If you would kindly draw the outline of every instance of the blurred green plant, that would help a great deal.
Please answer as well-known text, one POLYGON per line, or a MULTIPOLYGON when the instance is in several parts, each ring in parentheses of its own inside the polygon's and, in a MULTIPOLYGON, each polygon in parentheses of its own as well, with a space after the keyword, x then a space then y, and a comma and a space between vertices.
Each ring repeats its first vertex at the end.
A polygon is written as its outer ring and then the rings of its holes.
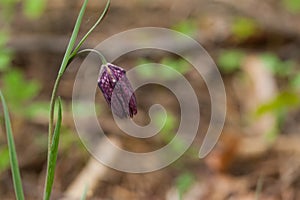
POLYGON ((219 68, 222 72, 227 73, 232 73, 241 68, 241 63, 243 60, 245 56, 245 53, 241 50, 236 49, 232 49, 230 50, 223 50, 219 55, 217 62, 219 68))
MULTIPOLYGON (((261 54, 261 58, 265 64, 266 67, 273 73, 275 77, 280 78, 287 80, 287 86, 281 90, 279 94, 271 100, 267 102, 262 105, 257 109, 256 114, 259 116, 265 113, 272 112, 277 115, 282 116, 286 114, 289 109, 299 107, 300 105, 300 98, 299 94, 298 89, 300 85, 300 74, 298 71, 296 62, 293 60, 288 60, 284 61, 275 54, 269 52, 261 54)), ((279 118, 284 118, 283 116, 279 118)))
POLYGON ((43 14, 47 0, 0 0, 0 4, 1 16, 4 20, 9 20, 9 22, 13 19, 15 15, 18 11, 16 7, 17 7, 20 2, 22 5, 22 10, 26 17, 31 18, 29 19, 34 19, 39 17, 43 14))
POLYGON ((292 76, 289 80, 291 81, 289 83, 292 88, 297 91, 299 91, 300 87, 300 72, 296 72, 293 77, 292 76))
POLYGON ((43 13, 45 9, 47 0, 24 0, 23 3, 23 11, 25 15, 29 18, 34 19, 41 16, 43 13))
POLYGON ((41 85, 38 81, 25 79, 23 72, 19 70, 15 69, 11 69, 2 75, 2 90, 6 96, 7 102, 11 109, 11 112, 20 117, 31 120, 40 118, 41 119, 46 119, 48 115, 49 109, 49 103, 46 102, 35 100, 36 98, 40 92, 41 85), (30 103, 35 99, 34 105, 30 103))
POLYGON ((235 36, 238 40, 242 41, 252 36, 259 31, 259 27, 255 21, 249 18, 240 17, 236 17, 233 22, 231 27, 231 31, 234 37, 235 36))
POLYGON ((175 59, 177 58, 173 58, 167 57, 165 58, 164 58, 159 62, 162 64, 170 67, 182 74, 185 74, 186 73, 191 69, 188 62, 185 60, 181 58, 175 59))
POLYGON ((298 94, 290 91, 284 91, 280 93, 275 97, 276 98, 270 100, 270 101, 263 104, 259 106, 256 112, 256 115, 259 116, 269 112, 278 113, 286 112, 288 109, 298 107, 300 104, 300 99, 298 94))
MULTIPOLYGON (((161 132, 160 136, 161 136, 163 142, 167 144, 171 144, 171 148, 175 151, 177 152, 181 152, 184 146, 185 146, 182 141, 181 139, 175 138, 174 139, 175 134, 174 134, 177 123, 177 119, 173 115, 169 113, 166 117, 164 113, 165 112, 160 112, 156 113, 153 119, 155 124, 158 126, 160 126, 162 122, 165 122, 163 127, 160 132, 161 132), (172 144, 170 142, 173 140, 172 144)), ((177 189, 179 197, 180 200, 181 200, 184 194, 185 194, 195 181, 195 176, 193 173, 187 172, 186 171, 180 174, 179 174, 175 181, 175 185, 177 189)), ((175 163, 177 167, 178 168, 182 170, 185 170, 185 166, 181 163, 178 161, 175 163)), ((192 155, 190 156, 196 155, 195 159, 198 159, 197 155, 199 155, 197 151, 194 152, 192 148, 188 153, 192 155)))
MULTIPOLYGON (((164 65, 171 68, 176 71, 182 74, 185 74, 191 69, 189 63, 185 60, 180 58, 176 58, 164 57, 160 62, 160 64, 164 65)), ((160 72, 158 75, 157 72, 154 67, 146 67, 142 69, 144 70, 139 70, 137 71, 139 76, 142 78, 147 79, 158 76, 164 79, 165 80, 171 80, 177 77, 175 73, 170 73, 170 71, 168 70, 160 70, 160 72)), ((141 58, 143 59, 137 59, 137 65, 151 64, 152 63, 151 60, 141 58)))
POLYGON ((7 101, 12 107, 14 111, 18 110, 19 111, 25 109, 23 104, 30 101, 34 98, 39 94, 40 89, 40 85, 37 81, 31 80, 30 81, 25 79, 23 74, 21 71, 17 70, 10 70, 5 73, 2 77, 2 84, 3 86, 2 90, 4 94, 5 93, 7 101))
MULTIPOLYGON (((16 7, 20 0, 0 0, 0 20, 4 20, 2 22, 3 26, 0 32, 0 70, 1 76, 2 90, 5 94, 8 105, 13 113, 20 116, 25 117, 29 116, 26 114, 32 113, 37 110, 41 109, 37 104, 30 106, 24 106, 25 104, 30 102, 38 93, 40 88, 38 81, 29 81, 24 78, 23 72, 15 69, 13 71, 11 68, 11 64, 13 57, 13 51, 6 46, 6 45, 10 38, 9 35, 10 24, 14 18, 17 11, 16 7)), ((9 152, 6 146, 1 146, 0 155, 0 173, 8 167, 9 167, 9 163, 7 158, 9 158, 9 152)), ((38 14, 33 9, 29 9, 28 5, 33 3, 40 4, 47 1, 39 0, 35 0, 30 2, 28 0, 23 2, 22 2, 25 15, 29 16, 30 14, 35 13, 34 17, 32 16, 31 18, 39 17, 42 13, 41 9, 38 14), (27 9, 27 12, 24 10, 27 9)), ((30 115, 33 117, 36 115, 30 115)))
POLYGON ((292 76, 293 74, 293 69, 295 65, 295 62, 291 60, 283 61, 275 54, 273 53, 268 52, 260 54, 260 57, 263 61, 264 62, 266 67, 276 76, 283 77, 292 76))
POLYGON ((165 122, 163 127, 160 132, 161 133, 160 135, 163 142, 167 144, 170 144, 172 149, 176 152, 182 152, 182 148, 183 150, 185 146, 183 142, 180 138, 175 138, 175 130, 178 123, 176 117, 170 113, 167 114, 167 116, 165 116, 164 112, 157 112, 154 116, 154 124, 156 124, 159 128, 162 122, 165 122))
MULTIPOLYGON (((296 61, 290 59, 288 60, 283 60, 277 55, 273 53, 269 52, 262 52, 258 57, 264 62, 264 66, 273 74, 276 80, 280 80, 284 81, 287 85, 283 88, 281 90, 278 95, 269 101, 262 104, 255 110, 254 115, 256 119, 257 119, 263 115, 270 113, 275 116, 277 121, 276 126, 271 129, 269 133, 266 134, 268 139, 272 140, 276 139, 277 134, 278 134, 288 112, 292 109, 299 108, 300 104, 300 96, 299 92, 300 84, 300 73, 297 67, 296 61)), ((218 57, 217 62, 219 68, 222 72, 226 74, 235 72, 241 68, 244 59, 246 55, 246 52, 236 49, 230 49, 221 51, 218 57)))
POLYGON ((166 143, 168 143, 173 139, 174 135, 173 133, 174 133, 176 126, 176 119, 170 112, 166 117, 164 112, 156 112, 154 116, 154 124, 157 124, 155 125, 160 126, 162 122, 165 122, 163 127, 161 130, 162 135, 163 139, 166 143))
POLYGON ((181 200, 183 199, 183 195, 188 191, 195 181, 196 178, 194 174, 190 172, 185 172, 181 174, 176 178, 176 187, 178 191, 179 199, 181 200))
POLYGON ((281 0, 282 4, 286 10, 290 12, 291 13, 295 14, 300 12, 300 0, 281 0))
POLYGON ((198 31, 198 27, 196 21, 192 19, 189 19, 181 21, 174 25, 172 27, 173 30, 180 32, 187 35, 191 37, 193 37, 197 36, 198 31))
MULTIPOLYGON (((9 69, 13 55, 12 51, 6 47, 6 45, 9 40, 9 32, 11 23, 18 12, 17 5, 22 1, 20 0, 0 0, 0 19, 3 26, 0 31, 0 72, 2 72, 9 69)), ((43 14, 46 2, 46 0, 23 0, 22 3, 23 12, 27 17, 31 19, 35 19, 39 17, 43 14)))
POLYGON ((0 0, 0 4, 1 10, 9 11, 8 13, 4 12, 0 12, 1 19, 5 21, 6 26, 0 32, 0 72, 2 72, 1 78, 3 87, 2 90, 5 93, 8 104, 11 108, 11 111, 16 114, 21 115, 24 117, 35 117, 35 115, 40 115, 40 110, 47 111, 49 106, 41 102, 37 102, 37 104, 31 105, 27 104, 34 99, 39 93, 40 89, 40 83, 34 80, 30 80, 25 79, 22 70, 12 69, 11 63, 14 55, 11 49, 8 49, 6 45, 9 40, 9 34, 10 24, 13 20, 14 16, 17 12, 17 4, 21 2, 24 14, 32 19, 35 18, 40 17, 44 10, 44 7, 46 3, 46 0, 26 0, 22 1, 18 0, 0 0))
POLYGON ((271 129, 266 135, 268 140, 270 141, 274 141, 276 139, 282 125, 289 111, 296 108, 299 108, 300 104, 300 98, 299 94, 292 90, 288 90, 286 91, 282 91, 275 97, 269 101, 260 105, 255 112, 256 119, 266 114, 270 113, 274 116, 276 117, 276 125, 273 127, 271 129))
POLYGON ((11 62, 12 58, 12 51, 6 48, 6 44, 9 38, 8 34, 5 30, 1 30, 0 33, 0 72, 7 70, 11 62))

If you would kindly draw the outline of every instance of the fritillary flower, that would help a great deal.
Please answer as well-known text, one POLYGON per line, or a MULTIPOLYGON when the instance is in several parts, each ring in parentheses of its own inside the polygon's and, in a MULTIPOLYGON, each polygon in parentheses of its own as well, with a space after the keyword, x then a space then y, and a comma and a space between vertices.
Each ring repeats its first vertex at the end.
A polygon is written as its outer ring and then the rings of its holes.
POLYGON ((110 106, 114 114, 121 118, 125 118, 129 116, 132 118, 137 112, 137 107, 136 98, 131 85, 126 75, 126 71, 122 68, 114 65, 110 63, 106 63, 106 64, 101 66, 100 73, 98 80, 98 85, 104 96, 107 102, 110 106), (112 96, 114 92, 114 99, 112 96))

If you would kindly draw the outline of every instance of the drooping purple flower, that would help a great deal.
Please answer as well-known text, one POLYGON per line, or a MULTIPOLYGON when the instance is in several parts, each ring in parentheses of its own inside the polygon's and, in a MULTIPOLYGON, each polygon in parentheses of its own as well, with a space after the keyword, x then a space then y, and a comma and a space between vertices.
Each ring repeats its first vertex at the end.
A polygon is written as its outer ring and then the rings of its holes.
POLYGON ((137 107, 136 98, 133 92, 133 89, 126 75, 126 71, 122 68, 109 63, 106 64, 101 66, 100 73, 98 80, 98 85, 104 96, 107 102, 111 107, 114 114, 121 118, 124 118, 129 116, 132 118, 137 112, 137 107))

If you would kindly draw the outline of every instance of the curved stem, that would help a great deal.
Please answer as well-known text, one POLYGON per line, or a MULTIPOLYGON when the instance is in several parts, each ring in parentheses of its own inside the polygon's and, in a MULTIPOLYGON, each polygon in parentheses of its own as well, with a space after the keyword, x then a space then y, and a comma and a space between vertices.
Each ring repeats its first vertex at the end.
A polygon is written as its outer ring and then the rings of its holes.
MULTIPOLYGON (((50 103, 49 114, 49 118, 48 137, 48 141, 47 162, 47 166, 46 177, 48 177, 50 169, 50 160, 51 148, 53 131, 54 117, 54 113, 55 101, 59 84, 62 76, 65 69, 69 63, 69 57, 75 44, 82 20, 88 1, 89 0, 85 0, 81 8, 74 27, 71 37, 69 42, 62 62, 56 79, 55 82, 54 87, 52 91, 50 103)), ((50 191, 46 191, 46 186, 44 192, 43 200, 49 200, 51 192, 52 187, 51 186, 50 191)), ((49 183, 48 182, 48 178, 46 178, 45 181, 45 186, 49 183)))
POLYGON ((104 56, 103 54, 98 51, 94 49, 86 49, 79 51, 77 54, 77 55, 81 53, 90 52, 96 53, 98 56, 99 54, 99 56, 101 60, 102 64, 106 64, 107 62, 107 61, 104 56))
POLYGON ((49 119, 48 138, 48 158, 49 156, 50 149, 52 138, 53 128, 54 116, 54 112, 55 100, 57 92, 61 77, 62 77, 63 73, 69 62, 69 57, 72 52, 72 48, 74 47, 79 30, 82 20, 88 1, 89 0, 85 0, 82 6, 75 24, 71 37, 62 62, 59 70, 58 75, 55 81, 54 88, 53 88, 50 102, 49 119))
POLYGON ((61 77, 59 74, 57 78, 55 81, 51 97, 50 104, 50 109, 49 126, 49 134, 48 143, 51 145, 53 129, 54 117, 54 113, 55 101, 58 88, 61 78, 61 77))
MULTIPOLYGON (((110 0, 108 0, 105 8, 101 15, 97 21, 92 28, 88 31, 75 48, 74 47, 82 20, 86 7, 88 0, 84 0, 83 4, 81 8, 78 16, 68 45, 62 62, 52 91, 50 103, 49 117, 48 138, 48 150, 47 165, 47 169, 46 176, 48 176, 50 170, 54 170, 55 169, 51 169, 50 162, 50 156, 53 132, 54 130, 54 114, 55 102, 59 85, 59 84, 64 73, 67 67, 76 55, 79 49, 83 43, 90 34, 102 20, 107 12, 110 4, 110 0), (75 49, 72 51, 73 47, 75 49)), ((44 191, 44 200, 49 200, 52 188, 52 185, 51 187, 47 189, 50 191, 44 191)), ((103 55, 99 52, 98 51, 98 55, 100 55, 102 61, 106 61, 103 55)), ((47 177, 46 179, 46 184, 44 185, 47 185, 48 181, 47 177)))

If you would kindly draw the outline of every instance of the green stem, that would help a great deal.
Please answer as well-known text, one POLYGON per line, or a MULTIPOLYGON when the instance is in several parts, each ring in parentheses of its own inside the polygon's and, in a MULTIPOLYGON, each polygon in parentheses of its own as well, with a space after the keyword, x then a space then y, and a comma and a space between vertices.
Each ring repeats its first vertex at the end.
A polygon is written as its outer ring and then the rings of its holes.
POLYGON ((103 54, 98 51, 94 49, 86 49, 79 51, 77 54, 77 55, 83 53, 88 52, 92 52, 97 54, 97 56, 98 54, 100 58, 103 65, 104 65, 108 63, 103 54))
MULTIPOLYGON (((79 31, 82 20, 88 1, 89 0, 85 0, 82 6, 76 21, 70 40, 68 45, 62 62, 59 70, 58 75, 55 81, 54 87, 52 93, 50 103, 49 117, 48 138, 48 145, 47 166, 47 170, 46 175, 47 177, 49 173, 50 161, 50 156, 52 140, 53 129, 54 121, 54 113, 55 101, 57 94, 58 87, 63 74, 66 68, 69 63, 69 58, 76 41, 77 36, 79 31)), ((48 200, 50 198, 46 196, 46 191, 45 189, 44 196, 44 200, 48 200)), ((45 185, 49 184, 47 183, 48 179, 46 178, 45 182, 46 181, 45 185)))
POLYGON ((58 75, 56 79, 52 93, 50 102, 49 121, 49 125, 48 136, 49 134, 48 141, 48 154, 49 154, 52 138, 53 129, 54 115, 55 99, 57 94, 57 90, 62 76, 69 62, 69 58, 76 41, 76 40, 79 30, 81 23, 86 7, 88 0, 85 0, 83 4, 77 19, 76 22, 74 29, 72 33, 71 38, 68 45, 61 65, 59 70, 58 75))
MULTIPOLYGON (((97 21, 85 35, 78 44, 75 48, 74 48, 75 44, 78 34, 83 17, 88 1, 89 0, 84 0, 83 4, 80 11, 75 24, 72 34, 60 67, 57 77, 55 81, 53 90, 52 91, 50 102, 49 118, 48 137, 48 147, 47 164, 47 168, 46 177, 48 177, 49 173, 49 171, 53 170, 50 161, 51 151, 52 137, 54 129, 54 114, 55 102, 60 81, 67 67, 76 55, 79 49, 83 43, 90 34, 102 20, 107 12, 108 8, 110 4, 110 0, 108 0, 105 8, 101 15, 97 21), (74 49, 73 51, 72 52, 73 47, 74 49)), ((53 185, 47 182, 51 179, 46 178, 46 182, 45 185, 50 185, 50 188, 48 188, 48 193, 45 189, 44 196, 44 200, 48 200, 50 197, 52 186, 53 185)), ((104 57, 100 58, 105 60, 105 58, 104 57)))
POLYGON ((49 122, 48 139, 48 155, 49 153, 50 147, 51 145, 53 129, 54 119, 54 113, 55 101, 59 84, 61 79, 61 75, 58 75, 56 80, 55 81, 55 82, 52 93, 50 103, 50 111, 49 122))

